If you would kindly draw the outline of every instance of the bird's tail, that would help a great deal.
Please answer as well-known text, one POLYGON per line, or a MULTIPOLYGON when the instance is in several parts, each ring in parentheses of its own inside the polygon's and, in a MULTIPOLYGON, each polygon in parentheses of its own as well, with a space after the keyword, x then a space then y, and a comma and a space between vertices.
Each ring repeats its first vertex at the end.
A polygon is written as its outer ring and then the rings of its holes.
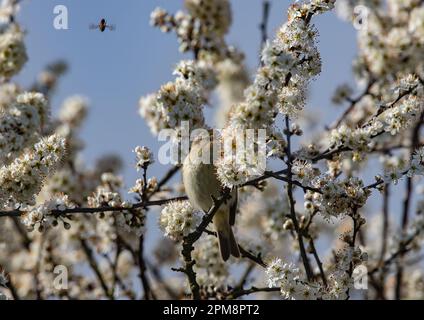
POLYGON ((223 230, 217 230, 218 237, 219 241, 219 246, 222 258, 225 262, 230 256, 230 254, 234 256, 235 257, 240 257, 240 253, 237 242, 236 241, 231 227, 228 223, 228 227, 223 230))

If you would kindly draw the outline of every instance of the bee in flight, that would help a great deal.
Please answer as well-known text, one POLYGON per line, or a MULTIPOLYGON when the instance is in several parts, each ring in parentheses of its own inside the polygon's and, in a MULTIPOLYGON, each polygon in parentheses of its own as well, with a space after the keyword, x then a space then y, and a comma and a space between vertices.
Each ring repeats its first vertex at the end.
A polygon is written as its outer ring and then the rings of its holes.
POLYGON ((89 26, 90 30, 93 30, 98 29, 102 32, 103 32, 107 29, 109 29, 111 31, 115 30, 115 25, 109 25, 103 17, 100 22, 97 24, 92 24, 89 26))

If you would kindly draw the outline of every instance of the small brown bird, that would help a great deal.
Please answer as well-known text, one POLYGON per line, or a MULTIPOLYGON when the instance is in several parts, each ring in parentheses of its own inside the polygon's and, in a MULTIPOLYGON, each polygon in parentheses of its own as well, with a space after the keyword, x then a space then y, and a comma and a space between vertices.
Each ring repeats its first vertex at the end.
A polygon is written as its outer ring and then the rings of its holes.
MULTIPOLYGON (((210 141, 201 140, 193 142, 189 155, 185 158, 182 171, 183 175, 183 181, 188 198, 192 205, 197 209, 207 212, 213 205, 212 196, 219 199, 223 187, 216 175, 216 169, 213 163, 203 163, 196 161, 203 151, 212 148, 210 141)), ((232 227, 235 223, 237 204, 237 190, 233 190, 231 194, 231 199, 226 203, 221 204, 213 219, 213 221, 219 242, 219 246, 222 258, 225 262, 232 255, 235 257, 240 257, 239 249, 233 233, 232 227)))
POLYGON ((107 23, 106 19, 102 18, 100 22, 97 24, 91 24, 90 26, 90 30, 98 29, 102 32, 103 32, 107 29, 109 29, 111 31, 115 30, 115 27, 116 26, 107 24, 107 23))

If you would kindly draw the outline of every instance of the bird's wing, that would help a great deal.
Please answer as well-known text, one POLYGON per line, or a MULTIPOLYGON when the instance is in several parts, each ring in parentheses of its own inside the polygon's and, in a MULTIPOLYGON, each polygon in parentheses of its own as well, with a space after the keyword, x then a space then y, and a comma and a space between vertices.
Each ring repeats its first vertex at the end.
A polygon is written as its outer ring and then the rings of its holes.
POLYGON ((232 199, 231 200, 232 202, 230 206, 230 212, 229 221, 231 226, 233 226, 235 223, 236 215, 237 211, 238 195, 238 191, 236 188, 235 191, 233 191, 232 199))
POLYGON ((116 27, 113 23, 112 25, 108 25, 107 27, 110 31, 114 31, 116 28, 116 27))
POLYGON ((98 25, 94 24, 90 24, 89 27, 90 30, 97 29, 98 27, 98 25))

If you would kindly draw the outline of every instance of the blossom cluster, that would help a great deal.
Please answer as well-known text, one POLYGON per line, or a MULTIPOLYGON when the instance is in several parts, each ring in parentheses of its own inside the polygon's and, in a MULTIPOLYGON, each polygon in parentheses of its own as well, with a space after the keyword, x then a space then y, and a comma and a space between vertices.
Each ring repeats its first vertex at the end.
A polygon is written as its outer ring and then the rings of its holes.
POLYGON ((56 197, 51 199, 50 199, 39 205, 37 205, 30 209, 21 217, 21 221, 26 228, 30 231, 36 229, 41 232, 48 227, 58 225, 58 220, 62 220, 65 229, 69 229, 71 225, 62 218, 59 214, 54 214, 53 211, 59 213, 65 209, 74 207, 70 202, 66 195, 60 195, 56 197))
POLYGON ((42 94, 33 92, 28 92, 17 95, 15 102, 6 107, 0 116, 0 159, 5 161, 8 157, 12 157, 24 148, 34 142, 39 136, 41 132, 43 123, 45 124, 49 113, 47 101, 42 94))
POLYGON ((314 300, 318 299, 327 300, 346 300, 349 296, 349 292, 353 287, 354 281, 352 275, 353 270, 367 260, 367 255, 358 247, 345 246, 335 254, 335 260, 333 265, 327 270, 329 273, 326 281, 326 285, 317 282, 307 281, 302 278, 302 274, 299 269, 292 263, 285 263, 279 258, 273 259, 266 269, 267 280, 269 288, 278 287, 283 298, 289 300, 314 300))
POLYGON ((385 127, 384 125, 384 130, 388 132, 392 135, 396 134, 400 131, 409 128, 416 120, 423 110, 423 97, 419 98, 411 95, 407 98, 400 104, 396 107, 392 108, 385 112, 384 117, 385 127))
POLYGON ((279 287, 283 298, 289 300, 314 300, 318 298, 320 287, 318 284, 309 284, 301 279, 301 271, 292 263, 285 263, 279 258, 275 258, 268 266, 266 270, 267 280, 269 287, 279 287))
POLYGON ((0 183, 2 186, 0 193, 0 206, 6 206, 10 204, 17 205, 33 205, 35 202, 35 196, 40 192, 44 178, 51 173, 57 168, 65 153, 65 140, 57 135, 52 135, 46 138, 43 138, 24 154, 14 160, 8 165, 3 165, 0 169, 0 183))
POLYGON ((137 146, 134 150, 136 157, 137 162, 136 165, 137 171, 141 170, 141 169, 145 168, 154 162, 153 158, 153 154, 151 152, 148 148, 143 146, 144 147, 137 146))
POLYGON ((139 110, 140 114, 146 121, 150 128, 153 134, 157 134, 161 129, 172 128, 179 131, 183 121, 188 123, 190 130, 204 127, 205 123, 203 112, 203 106, 206 102, 206 98, 209 90, 215 86, 214 73, 209 63, 190 61, 183 61, 176 67, 175 72, 177 79, 162 86, 157 93, 140 99, 140 106, 139 110))
POLYGON ((170 238, 177 241, 182 240, 183 237, 193 232, 200 223, 201 220, 199 212, 195 211, 189 201, 176 201, 168 204, 162 209, 159 220, 159 224, 160 228, 164 231, 165 235, 170 238))
POLYGON ((121 177, 117 176, 112 173, 103 173, 101 177, 101 183, 96 189, 95 193, 90 197, 88 197, 88 204, 92 207, 97 207, 106 206, 117 207, 122 205, 122 202, 119 190, 123 185, 123 181, 121 177))
MULTIPOLYGON (((266 166, 267 147, 267 143, 265 135, 254 135, 255 130, 245 131, 239 128, 227 127, 222 130, 220 138, 224 149, 222 156, 216 159, 216 173, 218 178, 224 186, 231 187, 243 184, 248 181, 250 177, 258 176, 263 172, 266 166)), ((270 141, 269 139, 270 144, 274 142, 273 149, 269 152, 274 152, 278 153, 280 147, 285 145, 285 139, 278 141, 270 141)))
MULTIPOLYGON (((391 0, 387 2, 387 7, 383 6, 382 1, 366 1, 367 9, 364 25, 358 30, 358 43, 359 47, 358 68, 364 70, 367 68, 375 76, 385 77, 397 72, 408 73, 413 73, 420 62, 420 57, 422 53, 423 33, 422 23, 423 9, 419 1, 408 1, 402 4, 395 0, 391 0)), ((350 3, 342 7, 348 17, 354 18, 353 8, 357 5, 362 1, 349 1, 350 3)), ((342 0, 341 3, 345 3, 348 1, 342 0)))
POLYGON ((28 59, 25 46, 23 40, 23 33, 17 25, 13 25, 4 30, 0 30, 0 75, 5 78, 9 78, 18 73, 22 68, 28 59))
POLYGON ((345 245, 342 249, 335 254, 335 261, 333 265, 329 270, 328 283, 327 287, 323 289, 322 299, 327 300, 346 300, 349 296, 349 290, 353 288, 354 280, 353 282, 352 274, 353 270, 367 260, 367 254, 363 252, 359 247, 353 247, 345 245))
POLYGON ((145 194, 153 193, 156 189, 157 191, 158 183, 156 177, 152 177, 147 180, 147 184, 145 184, 144 179, 137 179, 134 186, 129 189, 129 193, 132 193, 137 194, 142 197, 144 193, 145 194))
POLYGON ((390 95, 389 97, 393 102, 380 106, 380 111, 378 111, 378 116, 373 117, 363 125, 357 128, 353 128, 345 124, 340 125, 339 127, 332 130, 330 134, 330 149, 345 147, 356 152, 368 152, 375 144, 374 138, 379 136, 385 132, 395 135, 411 127, 416 121, 423 110, 422 103, 423 99, 422 90, 422 85, 417 77, 411 74, 409 74, 400 78, 396 86, 391 89, 396 96, 390 95))
MULTIPOLYGON (((134 208, 129 202, 123 201, 119 190, 123 187, 123 182, 122 178, 112 173, 105 172, 101 176, 101 184, 96 189, 92 196, 87 197, 87 202, 91 208, 106 206, 123 208, 118 213, 114 215, 117 224, 129 233, 133 233, 138 236, 142 235, 145 229, 146 217, 144 208, 134 208)), ((103 220, 105 226, 109 224, 104 217, 100 216, 100 220, 103 220)))
MULTIPOLYGON (((267 42, 263 50, 261 57, 263 65, 257 72, 254 82, 244 92, 244 100, 231 108, 229 121, 223 135, 223 140, 232 138, 236 129, 266 129, 271 136, 282 137, 273 129, 275 118, 279 113, 291 118, 296 117, 305 105, 305 95, 308 82, 321 71, 321 60, 315 42, 317 33, 315 29, 309 22, 307 16, 311 13, 321 13, 332 8, 334 1, 317 1, 308 4, 294 5, 289 13, 289 21, 280 28, 275 39, 271 42, 267 42), (226 131, 230 136, 225 136, 226 131)), ((242 184, 255 176, 255 170, 247 170, 246 167, 258 167, 258 159, 254 159, 251 163, 239 163, 240 154, 234 154, 223 159, 218 165, 219 178, 223 184, 231 187, 242 184)), ((280 137, 277 144, 284 147, 286 142, 280 137)), ((284 152, 276 152, 278 156, 284 152)))
POLYGON ((376 120, 372 125, 363 128, 353 129, 343 124, 339 128, 335 129, 331 132, 330 140, 330 144, 332 149, 337 148, 346 147, 357 152, 364 152, 368 151, 372 144, 371 137, 375 136, 380 132, 382 128, 382 124, 376 120))
MULTIPOLYGON (((315 44, 317 32, 307 19, 306 15, 311 12, 318 13, 312 3, 297 6, 293 5, 289 21, 280 28, 275 39, 271 42, 267 42, 261 56, 263 65, 258 71, 253 84, 245 91, 245 102, 235 106, 232 111, 231 119, 232 125, 248 128, 266 128, 273 125, 274 119, 277 111, 291 117, 295 116, 304 105, 306 84, 309 80, 321 72, 321 63, 319 53, 315 44)), ((328 1, 329 10, 334 1, 328 1)), ((324 6, 319 12, 324 12, 324 6)))
POLYGON ((302 184, 307 185, 319 174, 319 170, 313 167, 311 163, 309 161, 300 159, 295 159, 297 160, 293 161, 292 168, 292 172, 294 176, 295 174, 296 179, 302 183, 302 184))
POLYGON ((377 181, 383 181, 387 183, 391 183, 397 184, 400 179, 404 176, 410 177, 422 175, 424 174, 424 148, 420 148, 415 150, 409 162, 404 159, 396 157, 385 157, 382 159, 384 167, 384 176, 379 175, 375 177, 377 181))
POLYGON ((305 201, 304 205, 307 212, 311 214, 318 211, 324 218, 329 219, 332 217, 338 217, 354 213, 356 209, 363 207, 367 200, 371 192, 364 187, 363 181, 355 177, 348 178, 341 180, 335 179, 328 175, 322 175, 312 180, 312 185, 322 191, 322 193, 310 191, 305 192, 305 201))
POLYGON ((151 24, 158 27, 164 32, 168 32, 172 30, 176 33, 180 46, 180 51, 184 52, 190 50, 200 53, 204 51, 212 52, 220 54, 225 46, 223 37, 227 32, 231 23, 231 17, 230 4, 228 0, 186 0, 185 5, 188 12, 178 11, 175 15, 169 14, 166 10, 159 8, 155 9, 151 15, 151 24))

